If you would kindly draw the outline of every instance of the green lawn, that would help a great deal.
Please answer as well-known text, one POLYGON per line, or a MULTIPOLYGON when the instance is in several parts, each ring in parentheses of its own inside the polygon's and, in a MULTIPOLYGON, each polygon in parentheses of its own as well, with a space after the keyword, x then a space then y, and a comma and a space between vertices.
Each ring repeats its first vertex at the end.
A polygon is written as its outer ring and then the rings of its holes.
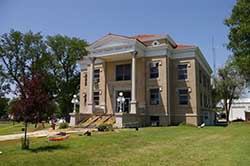
MULTIPOLYGON (((13 134, 22 133, 22 129, 24 126, 24 124, 23 123, 19 123, 15 122, 13 126, 13 123, 12 122, 9 122, 5 123, 0 123, 0 135, 13 134)), ((38 130, 39 129, 34 127, 36 126, 33 124, 29 124, 28 127, 28 131, 30 132, 38 130)), ((49 125, 50 124, 46 124, 46 129, 49 125)))
POLYGON ((144 166, 167 165, 179 165, 183 166, 194 165, 213 165, 226 166, 235 165, 239 166, 246 165, 250 165, 250 124, 242 123, 236 123, 227 127, 206 127, 201 129, 193 127, 184 126, 174 127, 144 128, 138 131, 126 129, 112 132, 100 133, 93 133, 91 137, 72 135, 69 140, 61 142, 47 142, 46 138, 37 138, 31 140, 31 150, 20 150, 20 145, 19 141, 14 141, 0 142, 0 149, 3 153, 0 157, 0 165, 16 165, 20 166, 25 165, 29 165, 33 166, 38 165, 54 166, 59 165, 77 165, 81 166, 90 165, 109 165, 113 166, 128 165, 140 165, 144 166))

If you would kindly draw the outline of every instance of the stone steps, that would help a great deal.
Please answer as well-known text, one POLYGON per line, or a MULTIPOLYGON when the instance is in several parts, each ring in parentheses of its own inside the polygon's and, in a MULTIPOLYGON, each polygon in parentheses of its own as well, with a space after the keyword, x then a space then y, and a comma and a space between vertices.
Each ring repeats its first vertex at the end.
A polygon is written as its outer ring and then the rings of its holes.
POLYGON ((95 115, 91 117, 86 121, 84 122, 79 124, 78 127, 87 128, 95 128, 102 124, 114 124, 115 120, 115 118, 111 115, 95 115))

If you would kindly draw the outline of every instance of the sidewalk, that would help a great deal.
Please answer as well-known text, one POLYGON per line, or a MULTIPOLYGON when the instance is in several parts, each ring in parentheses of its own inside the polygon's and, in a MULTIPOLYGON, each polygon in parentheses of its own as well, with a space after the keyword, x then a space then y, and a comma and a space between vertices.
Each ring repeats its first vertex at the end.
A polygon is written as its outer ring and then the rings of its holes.
MULTIPOLYGON (((82 128, 83 129, 74 130, 70 129, 66 130, 51 130, 45 129, 47 130, 41 130, 33 132, 31 132, 27 133, 28 137, 46 137, 50 135, 54 135, 60 132, 66 132, 67 134, 74 133, 85 132, 90 129, 86 129, 82 128)), ((11 140, 22 139, 20 138, 24 136, 24 134, 22 133, 18 134, 14 134, 4 135, 0 136, 0 141, 4 141, 11 140)))

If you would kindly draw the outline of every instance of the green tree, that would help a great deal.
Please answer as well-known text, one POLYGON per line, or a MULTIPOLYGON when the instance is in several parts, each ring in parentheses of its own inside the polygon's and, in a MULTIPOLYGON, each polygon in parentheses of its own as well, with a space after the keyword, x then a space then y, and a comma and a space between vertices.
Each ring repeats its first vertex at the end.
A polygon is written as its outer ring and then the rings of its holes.
POLYGON ((244 88, 245 82, 244 80, 240 74, 237 66, 233 65, 231 61, 229 62, 227 62, 224 68, 219 69, 218 73, 218 77, 214 79, 214 82, 215 88, 213 91, 213 97, 215 101, 217 101, 221 100, 223 105, 223 107, 224 111, 225 109, 227 122, 229 122, 229 113, 231 106, 233 100, 239 98, 244 88))
POLYGON ((234 58, 234 62, 238 67, 241 73, 242 73, 248 84, 250 83, 250 0, 237 0, 237 2, 232 11, 232 12, 231 16, 227 19, 225 20, 225 24, 230 28, 230 32, 228 37, 229 39, 228 48, 233 52, 234 58))
MULTIPOLYGON (((16 93, 15 89, 11 89, 11 84, 13 88, 14 87, 18 87, 22 88, 23 82, 21 78, 24 77, 32 77, 34 71, 38 71, 42 73, 47 71, 48 64, 47 62, 49 57, 46 50, 47 48, 42 36, 39 32, 35 34, 31 32, 25 33, 24 34, 18 31, 12 30, 11 29, 10 33, 6 33, 1 36, 0 37, 0 80, 1 78, 5 81, 0 82, 5 91, 12 92, 16 93)), ((21 88, 20 93, 23 93, 21 88)), ((17 96, 20 94, 16 94, 17 96)))
POLYGON ((87 43, 83 40, 76 38, 72 38, 65 36, 58 35, 54 36, 47 36, 47 44, 49 48, 49 53, 53 59, 50 62, 50 73, 52 76, 50 81, 53 86, 54 92, 53 96, 56 96, 56 100, 59 104, 61 112, 61 116, 66 117, 67 121, 69 118, 69 113, 72 112, 72 105, 71 101, 74 94, 79 94, 80 74, 80 70, 77 64, 77 62, 81 57, 86 55, 87 53, 85 49, 87 43))
POLYGON ((30 32, 26 33, 22 33, 18 31, 11 30, 10 33, 3 34, 0 38, 0 68, 1 66, 0 74, 0 78, 2 78, 1 85, 1 90, 5 90, 5 92, 11 92, 17 96, 17 100, 13 101, 12 105, 10 109, 11 110, 15 120, 20 121, 24 121, 25 127, 24 148, 28 148, 26 136, 27 132, 27 126, 28 122, 37 123, 43 120, 47 120, 48 116, 53 112, 51 105, 52 101, 49 97, 48 92, 44 85, 45 80, 49 78, 45 76, 47 76, 48 68, 50 57, 47 51, 47 46, 40 33, 35 33, 30 32), (44 76, 40 79, 40 75, 44 76), (37 74, 39 70, 39 77, 37 74))

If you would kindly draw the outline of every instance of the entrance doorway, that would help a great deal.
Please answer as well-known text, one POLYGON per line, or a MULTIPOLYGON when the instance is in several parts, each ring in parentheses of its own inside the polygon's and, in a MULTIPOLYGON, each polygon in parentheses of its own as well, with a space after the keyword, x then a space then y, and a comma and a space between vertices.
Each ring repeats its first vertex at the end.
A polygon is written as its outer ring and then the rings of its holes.
POLYGON ((116 96, 115 100, 116 106, 116 112, 119 112, 120 108, 118 103, 116 99, 118 98, 120 92, 124 93, 123 94, 124 99, 125 97, 124 108, 124 112, 125 112, 129 113, 130 109, 131 94, 131 91, 124 91, 120 90, 122 91, 116 91, 116 96))

